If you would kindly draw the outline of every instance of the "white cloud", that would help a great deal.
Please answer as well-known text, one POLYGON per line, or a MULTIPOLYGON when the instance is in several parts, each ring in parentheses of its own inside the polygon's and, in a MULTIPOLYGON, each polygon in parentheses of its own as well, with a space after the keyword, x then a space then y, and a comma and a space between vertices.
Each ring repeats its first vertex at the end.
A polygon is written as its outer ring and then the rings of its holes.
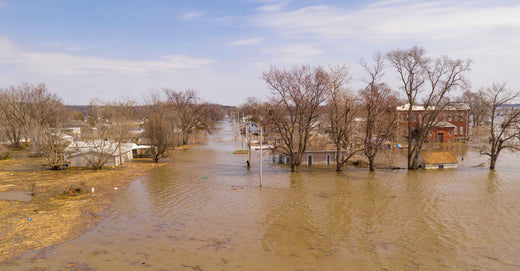
POLYGON ((269 4, 263 5, 257 8, 258 11, 267 12, 276 12, 281 11, 284 7, 288 5, 288 1, 282 1, 273 4, 272 1, 266 1, 270 3, 269 4))
POLYGON ((215 61, 211 59, 185 56, 181 55, 166 55, 157 60, 143 61, 120 59, 111 59, 88 56, 80 56, 67 53, 23 51, 15 46, 12 42, 5 38, 0 38, 0 48, 4 53, 0 61, 5 64, 15 65, 29 72, 60 75, 79 75, 89 73, 116 73, 134 75, 146 75, 158 71, 163 71, 187 68, 192 68, 213 63, 215 61))
MULTIPOLYGON (((282 11, 268 13, 258 12, 251 22, 253 25, 274 33, 268 40, 282 42, 287 46, 312 43, 313 47, 304 47, 310 49, 306 57, 305 50, 301 50, 302 56, 298 63, 309 63, 305 59, 313 58, 327 61, 331 59, 332 49, 336 52, 342 48, 365 48, 363 52, 355 51, 357 57, 369 57, 373 50, 387 50, 393 48, 407 48, 413 45, 423 46, 433 55, 446 55, 456 58, 470 58, 474 61, 469 76, 475 86, 489 84, 494 81, 509 81, 511 87, 520 89, 520 78, 516 75, 520 50, 520 7, 519 2, 492 6, 487 3, 481 2, 474 6, 472 1, 458 1, 454 2, 440 1, 421 2, 402 0, 385 0, 356 9, 341 8, 325 5, 314 5, 291 10, 286 8, 282 11)), ((276 61, 296 62, 300 57, 293 57, 290 50, 281 50, 276 61)))
POLYGON ((520 28, 520 5, 504 7, 478 7, 472 8, 465 5, 460 6, 437 3, 411 3, 400 1, 384 1, 364 9, 351 10, 322 5, 306 7, 290 11, 260 14, 253 21, 258 26, 272 29, 287 35, 299 36, 304 35, 313 35, 327 39, 335 39, 354 38, 366 41, 394 40, 416 38, 431 40, 441 40, 455 38, 459 38, 464 35, 476 35, 489 32, 500 27, 509 27, 520 28))
POLYGON ((187 21, 196 19, 203 16, 206 13, 202 12, 187 12, 183 14, 182 14, 180 18, 182 20, 187 21))
POLYGON ((261 37, 257 37, 253 38, 243 39, 231 41, 227 43, 226 42, 226 46, 253 46, 262 44, 263 40, 261 37))
POLYGON ((20 48, 6 37, 0 37, 0 68, 2 72, 0 79, 0 87, 25 82, 36 83, 43 82, 47 84, 51 90, 61 96, 68 103, 79 103, 86 104, 91 98, 98 97, 105 100, 112 100, 124 96, 136 96, 152 88, 160 89, 164 87, 185 88, 194 88, 206 93, 205 97, 219 98, 219 95, 211 95, 211 91, 218 86, 228 86, 229 84, 220 81, 222 77, 213 68, 213 64, 217 63, 214 59, 179 55, 166 55, 154 60, 111 59, 91 56, 80 56, 65 52, 52 52, 28 51, 20 48), (210 81, 215 85, 207 85, 210 81))
POLYGON ((278 64, 285 65, 283 64, 295 65, 299 64, 310 63, 314 61, 317 57, 323 54, 322 50, 311 44, 292 44, 288 45, 284 45, 262 48, 260 51, 268 56, 267 62, 258 63, 262 66, 270 65, 274 64, 278 64))

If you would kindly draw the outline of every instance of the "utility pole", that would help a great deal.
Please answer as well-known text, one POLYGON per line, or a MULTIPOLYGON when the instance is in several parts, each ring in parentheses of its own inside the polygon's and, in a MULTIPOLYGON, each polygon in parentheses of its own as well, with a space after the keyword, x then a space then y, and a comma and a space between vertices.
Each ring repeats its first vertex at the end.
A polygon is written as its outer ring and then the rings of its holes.
POLYGON ((263 174, 262 170, 263 160, 263 147, 263 129, 260 129, 260 182, 259 187, 262 187, 262 180, 263 174))
MULTIPOLYGON (((242 134, 242 130, 239 125, 239 129, 240 133, 239 131, 242 140, 241 141, 242 146, 241 149, 244 149, 244 135, 242 134)), ((244 133, 245 131, 245 123, 243 124, 244 128, 244 133)), ((239 119, 239 124, 240 122, 240 121, 239 119)), ((238 117, 240 118, 240 116, 238 117)))
POLYGON ((248 124, 248 128, 247 130, 248 136, 248 140, 249 160, 247 160, 251 163, 250 164, 252 168, 251 152, 252 148, 251 147, 251 123, 249 120, 248 124))

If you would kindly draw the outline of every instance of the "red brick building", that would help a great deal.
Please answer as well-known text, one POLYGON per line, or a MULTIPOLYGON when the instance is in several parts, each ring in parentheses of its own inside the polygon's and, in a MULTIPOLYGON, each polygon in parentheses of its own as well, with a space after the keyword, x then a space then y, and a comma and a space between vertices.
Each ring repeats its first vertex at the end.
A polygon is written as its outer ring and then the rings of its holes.
MULTIPOLYGON (((469 106, 466 105, 448 106, 438 114, 437 124, 428 132, 427 142, 445 142, 466 141, 467 139, 469 124, 469 106)), ((411 118, 412 122, 412 133, 414 128, 423 116, 429 112, 422 106, 413 106, 411 116, 408 116, 409 103, 397 107, 396 109, 398 121, 397 122, 397 140, 406 140, 409 132, 408 129, 408 119, 411 118)))

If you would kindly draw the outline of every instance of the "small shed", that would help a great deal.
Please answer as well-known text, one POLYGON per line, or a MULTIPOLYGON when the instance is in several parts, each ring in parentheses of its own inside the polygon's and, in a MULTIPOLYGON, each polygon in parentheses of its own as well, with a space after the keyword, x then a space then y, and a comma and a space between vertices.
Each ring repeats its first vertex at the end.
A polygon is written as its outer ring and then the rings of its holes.
POLYGON ((450 168, 457 168, 457 164, 458 162, 455 156, 452 152, 426 152, 422 153, 419 159, 419 168, 429 169, 450 168))

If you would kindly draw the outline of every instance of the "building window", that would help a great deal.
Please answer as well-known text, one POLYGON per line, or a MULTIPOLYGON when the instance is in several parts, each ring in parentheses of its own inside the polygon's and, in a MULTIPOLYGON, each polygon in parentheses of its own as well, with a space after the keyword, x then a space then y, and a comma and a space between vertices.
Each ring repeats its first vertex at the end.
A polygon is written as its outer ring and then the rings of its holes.
POLYGON ((307 157, 307 163, 308 165, 312 165, 313 161, 313 157, 312 154, 309 154, 307 157))
POLYGON ((464 134, 464 127, 462 126, 460 126, 460 134, 464 134))
POLYGON ((450 129, 449 131, 449 135, 452 135, 452 131, 450 129))
POLYGON ((452 121, 452 116, 449 112, 448 117, 448 121, 452 121))
POLYGON ((285 158, 285 163, 288 164, 290 163, 290 158, 291 157, 287 156, 285 158))
POLYGON ((326 157, 326 162, 328 166, 330 163, 330 158, 331 158, 330 154, 327 154, 326 157))

